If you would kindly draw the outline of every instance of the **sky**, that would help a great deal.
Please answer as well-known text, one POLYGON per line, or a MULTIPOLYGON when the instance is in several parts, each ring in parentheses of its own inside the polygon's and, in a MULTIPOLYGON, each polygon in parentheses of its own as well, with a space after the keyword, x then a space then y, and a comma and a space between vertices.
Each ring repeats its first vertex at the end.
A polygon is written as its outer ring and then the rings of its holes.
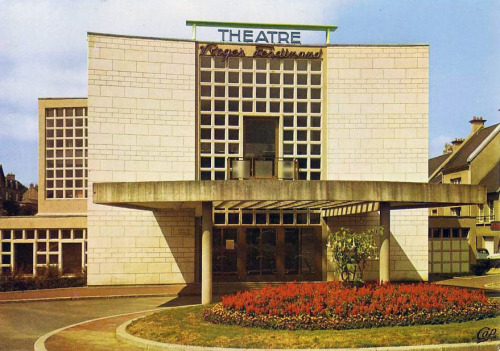
MULTIPOLYGON (((488 125, 499 123, 500 117, 500 0, 276 0, 234 1, 226 0, 141 0, 137 1, 117 0, 90 0, 86 1, 64 0, 0 0, 0 161, 5 173, 13 172, 23 184, 36 183, 38 178, 38 97, 87 97, 87 32, 93 32, 171 38, 191 39, 191 28, 184 25, 187 20, 275 23, 328 24, 338 25, 331 39, 333 43, 359 44, 426 43, 430 45, 429 92, 429 155, 434 156, 441 154, 444 144, 458 137, 466 137, 470 131, 469 120, 474 116, 482 116, 488 125)), ((220 40, 215 32, 200 32, 203 40, 220 40)), ((313 36, 309 40, 323 40, 313 36)))

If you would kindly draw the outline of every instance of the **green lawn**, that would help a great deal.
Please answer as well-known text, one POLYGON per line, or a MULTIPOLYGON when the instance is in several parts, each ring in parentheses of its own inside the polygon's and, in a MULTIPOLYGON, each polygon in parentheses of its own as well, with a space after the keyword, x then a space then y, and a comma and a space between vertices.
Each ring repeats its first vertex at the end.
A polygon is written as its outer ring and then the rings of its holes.
POLYGON ((242 348, 317 348, 393 346, 476 342, 476 334, 481 328, 486 327, 500 329, 500 316, 484 320, 442 325, 433 325, 364 329, 337 331, 293 331, 271 330, 225 325, 216 325, 203 321, 202 316, 205 306, 192 306, 181 308, 172 308, 141 319, 130 325, 127 331, 136 336, 162 342, 189 345, 242 348))

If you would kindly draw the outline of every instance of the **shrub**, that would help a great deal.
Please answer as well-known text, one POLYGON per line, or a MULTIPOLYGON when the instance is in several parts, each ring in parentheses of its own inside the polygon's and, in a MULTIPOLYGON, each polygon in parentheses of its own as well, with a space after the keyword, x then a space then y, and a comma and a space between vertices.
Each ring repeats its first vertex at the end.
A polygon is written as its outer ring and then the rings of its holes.
POLYGON ((475 320, 492 317, 499 314, 500 306, 498 302, 489 301, 482 291, 470 291, 465 289, 424 283, 414 284, 369 284, 359 287, 336 282, 326 283, 290 283, 276 287, 269 287, 222 297, 222 302, 204 311, 204 320, 220 324, 234 324, 249 327, 296 330, 301 329, 315 330, 320 329, 347 329, 428 324, 437 324, 475 320))
POLYGON ((0 292, 15 291, 27 290, 48 289, 73 287, 86 286, 86 274, 84 270, 80 275, 72 277, 61 277, 58 267, 49 266, 40 273, 42 274, 35 276, 27 276, 23 275, 17 271, 12 273, 12 275, 4 275, 0 276, 0 292))
POLYGON ((360 232, 355 232, 354 230, 346 228, 341 228, 335 232, 329 234, 327 240, 327 247, 332 251, 332 260, 335 264, 335 268, 336 272, 342 281, 347 281, 351 280, 361 282, 366 264, 367 260, 377 258, 378 249, 375 239, 383 234, 384 227, 373 227, 360 232))

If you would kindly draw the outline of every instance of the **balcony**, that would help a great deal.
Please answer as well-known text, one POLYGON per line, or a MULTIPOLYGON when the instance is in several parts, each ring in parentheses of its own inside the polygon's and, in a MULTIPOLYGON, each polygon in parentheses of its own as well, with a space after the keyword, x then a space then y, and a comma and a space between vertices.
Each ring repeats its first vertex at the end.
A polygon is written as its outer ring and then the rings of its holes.
POLYGON ((488 224, 494 221, 495 221, 495 217, 492 213, 492 215, 482 216, 477 216, 476 219, 477 223, 480 224, 488 224))
POLYGON ((235 158, 228 158, 228 170, 227 174, 228 180, 266 179, 291 180, 298 180, 298 164, 297 160, 291 159, 264 157, 237 157, 235 158))

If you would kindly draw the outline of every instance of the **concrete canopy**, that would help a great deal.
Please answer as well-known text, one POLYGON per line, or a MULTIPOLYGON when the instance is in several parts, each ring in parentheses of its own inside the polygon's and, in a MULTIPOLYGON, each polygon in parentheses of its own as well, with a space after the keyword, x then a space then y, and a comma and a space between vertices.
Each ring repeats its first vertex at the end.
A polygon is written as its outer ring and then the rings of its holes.
MULTIPOLYGON (((212 212, 214 208, 257 209, 315 209, 322 210, 322 216, 326 217, 365 212, 380 211, 380 225, 390 229, 390 209, 437 207, 455 204, 480 204, 486 202, 486 186, 392 182, 346 181, 289 181, 267 180, 233 180, 231 181, 175 181, 153 182, 101 183, 93 184, 93 201, 98 204, 152 210, 163 208, 194 208, 200 210, 202 221, 201 254, 202 280, 202 304, 212 303, 212 212)), ((390 235, 387 229, 381 239, 379 262, 379 278, 381 282, 390 281, 390 235)), ((323 255, 323 265, 326 265, 326 255, 323 255)))
POLYGON ((412 183, 404 182, 364 181, 288 181, 266 180, 231 180, 229 181, 182 181, 97 183, 93 185, 94 203, 114 206, 149 209, 164 208, 195 208, 203 202, 212 202, 215 208, 276 209, 320 209, 325 210, 364 204, 366 209, 379 210, 370 204, 381 202, 389 203, 392 209, 421 208, 473 204, 481 204, 486 202, 486 187, 476 185, 412 183))

